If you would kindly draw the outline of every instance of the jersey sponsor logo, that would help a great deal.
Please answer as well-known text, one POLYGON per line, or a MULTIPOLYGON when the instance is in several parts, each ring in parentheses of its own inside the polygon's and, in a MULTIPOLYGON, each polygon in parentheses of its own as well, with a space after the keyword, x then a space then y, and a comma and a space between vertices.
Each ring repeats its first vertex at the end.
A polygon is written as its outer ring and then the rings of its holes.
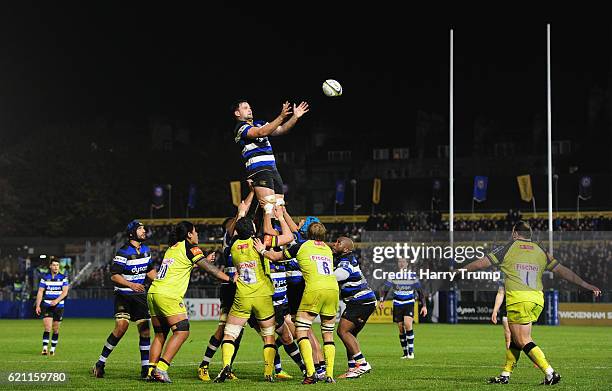
POLYGON ((250 244, 246 243, 244 244, 237 245, 237 249, 240 250, 248 249, 250 244))
POLYGON ((127 261, 127 258, 119 256, 115 256, 113 260, 113 262, 124 263, 127 261))
POLYGON ((192 247, 190 250, 193 255, 195 256, 199 255, 203 255, 202 250, 200 248, 196 246, 197 247, 192 247))
POLYGON ((518 247, 521 249, 528 250, 532 250, 535 248, 531 245, 522 244, 518 247))
POLYGON ((246 262, 241 262, 239 265, 240 268, 255 268, 257 264, 257 262, 255 261, 250 261, 246 262))
POLYGON ((318 255, 311 255, 311 260, 316 261, 327 261, 327 262, 331 261, 331 258, 326 256, 318 255))
POLYGON ((163 259, 162 264, 163 265, 168 265, 168 266, 172 264, 174 261, 174 259, 170 258, 166 259, 163 259))
POLYGON ((519 271, 534 272, 538 272, 540 271, 540 267, 536 265, 523 263, 516 263, 515 266, 515 270, 519 271))
POLYGON ((148 266, 149 265, 143 265, 145 266, 135 267, 129 270, 134 274, 138 274, 147 270, 148 266))

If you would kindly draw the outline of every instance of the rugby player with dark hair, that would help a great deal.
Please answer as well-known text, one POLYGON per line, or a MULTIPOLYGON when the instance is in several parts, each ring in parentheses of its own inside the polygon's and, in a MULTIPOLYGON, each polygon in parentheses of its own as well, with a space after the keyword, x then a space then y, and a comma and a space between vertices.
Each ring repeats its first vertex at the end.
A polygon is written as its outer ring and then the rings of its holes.
POLYGON ((307 102, 302 102, 298 105, 293 104, 293 112, 289 102, 283 103, 280 114, 271 122, 254 119, 252 108, 245 99, 235 101, 232 107, 233 116, 237 122, 234 131, 235 143, 239 145, 247 173, 247 179, 252 180, 258 202, 266 210, 277 204, 277 199, 284 199, 283 184, 282 179, 277 169, 273 150, 269 140, 269 136, 278 136, 286 134, 309 109, 307 102))
POLYGON ((58 342, 60 325, 63 319, 64 303, 64 298, 68 295, 69 285, 68 278, 59 272, 60 264, 57 259, 52 258, 49 262, 49 273, 44 274, 40 279, 36 300, 35 311, 38 316, 42 315, 44 328, 43 337, 43 345, 41 354, 53 356, 58 342), (49 335, 52 330, 51 347, 48 350, 49 340, 49 335))
POLYGON ((211 264, 215 256, 214 250, 206 256, 198 246, 198 233, 194 225, 187 221, 182 221, 175 226, 171 234, 169 243, 170 247, 166 251, 156 277, 149 288, 147 299, 152 318, 155 335, 150 352, 151 367, 149 373, 149 380, 165 383, 172 383, 167 372, 172 360, 188 337, 190 327, 185 304, 183 298, 188 287, 192 270, 196 266, 222 281, 233 282, 232 278, 211 264), (170 330, 173 334, 168 338, 170 330))
MULTIPOLYGON (((236 291, 236 284, 222 282, 220 290, 220 314, 218 326, 215 332, 210 338, 202 361, 198 369, 198 376, 201 381, 210 381, 209 366, 212 359, 221 344, 228 315, 231 307, 233 303, 236 291)), ((254 195, 253 187, 249 186, 251 190, 245 199, 238 205, 236 216, 226 219, 223 223, 224 234, 223 237, 223 258, 225 266, 224 271, 233 279, 236 272, 236 269, 232 262, 230 248, 231 239, 235 234, 235 229, 236 221, 246 216, 251 206, 254 195)), ((235 350, 231 362, 233 364, 242 339, 243 331, 235 341, 235 350)), ((238 379, 233 371, 228 376, 229 380, 238 379)))

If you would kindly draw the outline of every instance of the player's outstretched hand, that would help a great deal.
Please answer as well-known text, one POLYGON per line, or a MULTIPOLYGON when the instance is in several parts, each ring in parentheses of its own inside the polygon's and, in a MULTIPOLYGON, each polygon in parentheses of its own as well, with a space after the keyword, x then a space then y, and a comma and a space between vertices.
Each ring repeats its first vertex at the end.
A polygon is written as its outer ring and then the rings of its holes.
POLYGON ((282 108, 280 115, 283 118, 285 118, 291 114, 292 114, 291 106, 289 102, 287 101, 283 103, 282 108))
POLYGON ((265 250, 265 246, 261 241, 259 238, 256 238, 253 240, 255 249, 260 253, 264 250, 265 250))
POLYGON ((491 322, 494 324, 497 324, 497 312, 494 311, 492 314, 491 318, 491 322))
POLYGON ((238 216, 240 217, 244 217, 248 211, 249 207, 244 201, 241 201, 237 208, 238 210, 238 216))
POLYGON ((136 283, 132 283, 130 286, 130 288, 136 292, 144 292, 145 290, 145 289, 144 285, 136 283))
POLYGON ((282 206, 275 206, 273 210, 274 212, 275 218, 280 221, 280 220, 284 219, 284 214, 282 206))
POLYGON ((591 290, 593 293, 595 297, 597 297, 601 295, 601 290, 597 287, 593 285, 589 284, 587 284, 586 289, 591 290))
POLYGON ((303 115, 309 111, 309 107, 307 103, 303 101, 298 105, 296 106, 294 103, 293 108, 293 112, 296 117, 299 118, 303 115))
POLYGON ((37 316, 39 316, 41 314, 41 310, 40 306, 36 306, 36 310, 35 311, 37 316))

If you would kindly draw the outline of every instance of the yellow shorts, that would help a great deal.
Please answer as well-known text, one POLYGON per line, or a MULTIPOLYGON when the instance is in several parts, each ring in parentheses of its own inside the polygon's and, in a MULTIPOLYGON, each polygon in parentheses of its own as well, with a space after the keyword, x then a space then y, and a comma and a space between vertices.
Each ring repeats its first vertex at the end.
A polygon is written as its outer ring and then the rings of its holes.
POLYGON ((187 310, 182 298, 163 295, 155 293, 147 293, 147 299, 148 305, 151 316, 166 317, 181 314, 186 314, 187 310))
POLYGON ((305 291, 301 300, 298 310, 298 312, 307 312, 317 314, 324 316, 336 316, 339 305, 339 294, 338 290, 328 289, 320 289, 322 290, 305 291))
POLYGON ((244 319, 249 319, 252 313, 256 319, 262 321, 270 318, 274 316, 274 310, 272 296, 243 297, 236 295, 230 310, 229 315, 230 315, 244 319))
POLYGON ((544 307, 532 302, 519 302, 507 306, 506 308, 508 321, 509 324, 525 324, 532 323, 537 321, 544 307))

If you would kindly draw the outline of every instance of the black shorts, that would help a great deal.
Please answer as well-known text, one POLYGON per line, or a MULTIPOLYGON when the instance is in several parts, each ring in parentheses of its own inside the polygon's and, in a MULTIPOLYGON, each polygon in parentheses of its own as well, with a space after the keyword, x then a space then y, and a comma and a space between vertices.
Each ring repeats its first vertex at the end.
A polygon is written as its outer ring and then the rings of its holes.
POLYGON ((52 317, 54 322, 55 321, 60 322, 64 319, 63 318, 64 307, 59 308, 56 306, 53 307, 49 306, 45 306, 41 308, 41 317, 44 318, 52 317))
POLYGON ((279 173, 276 169, 272 170, 268 169, 264 169, 248 176, 248 180, 249 179, 253 180, 253 187, 263 187, 268 188, 274 190, 275 194, 284 194, 283 189, 283 182, 281 177, 279 173))
POLYGON ((302 298, 305 287, 306 286, 303 280, 296 284, 288 282, 287 285, 287 293, 289 312, 292 315, 296 315, 302 298))
POLYGON ((376 303, 365 304, 348 303, 341 317, 351 322, 355 325, 355 329, 351 333, 356 336, 363 328, 369 318, 376 308, 376 303))
POLYGON ((276 305, 274 306, 275 316, 276 328, 279 328, 283 323, 284 325, 285 316, 290 314, 289 309, 288 303, 282 303, 284 304, 276 305))
POLYGON ((114 310, 116 319, 125 319, 133 321, 137 321, 145 319, 150 319, 150 316, 148 307, 146 294, 142 294, 126 295, 118 293, 115 293, 114 310))
POLYGON ((236 284, 221 284, 220 293, 220 309, 221 313, 229 313, 230 310, 233 304, 234 299, 236 292, 236 284))
POLYGON ((399 322, 403 322, 403 321, 406 316, 414 318, 414 305, 415 304, 411 303, 410 304, 400 305, 394 305, 393 308, 393 322, 397 323, 399 322))

